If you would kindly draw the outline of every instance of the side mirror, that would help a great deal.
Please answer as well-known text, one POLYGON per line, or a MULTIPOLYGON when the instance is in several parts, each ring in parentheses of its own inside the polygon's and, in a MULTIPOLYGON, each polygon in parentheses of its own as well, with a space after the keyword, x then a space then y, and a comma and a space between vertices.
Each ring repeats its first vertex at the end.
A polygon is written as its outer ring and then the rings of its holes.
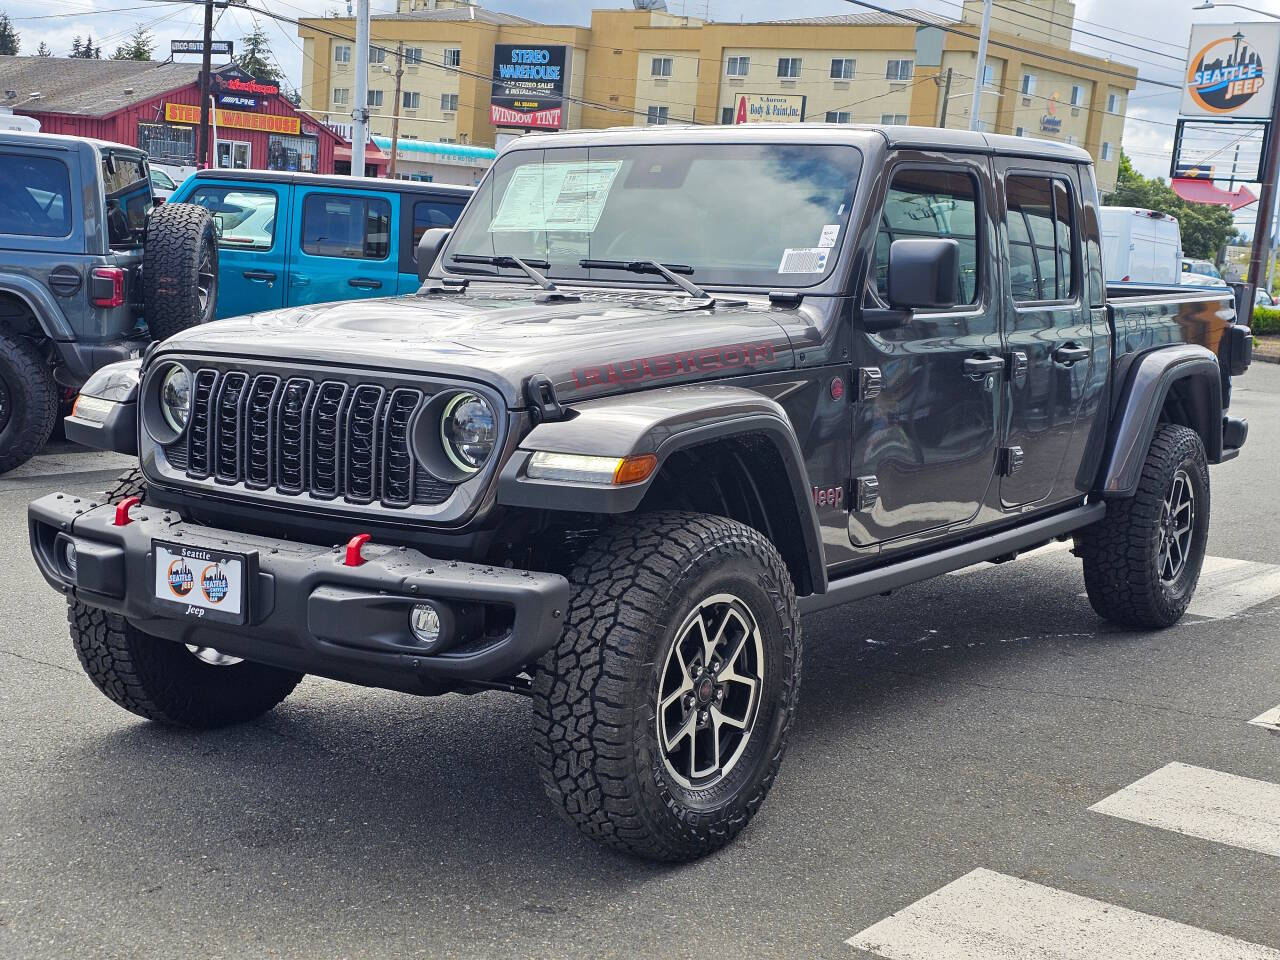
POLYGON ((451 229, 438 227, 425 230, 419 241, 416 249, 417 271, 419 281, 424 283, 441 250, 451 233, 451 229))
POLYGON ((888 300, 893 307, 899 309, 943 309, 955 306, 957 301, 957 281, 959 273, 959 244, 954 239, 910 238, 894 240, 890 247, 888 273, 888 300))

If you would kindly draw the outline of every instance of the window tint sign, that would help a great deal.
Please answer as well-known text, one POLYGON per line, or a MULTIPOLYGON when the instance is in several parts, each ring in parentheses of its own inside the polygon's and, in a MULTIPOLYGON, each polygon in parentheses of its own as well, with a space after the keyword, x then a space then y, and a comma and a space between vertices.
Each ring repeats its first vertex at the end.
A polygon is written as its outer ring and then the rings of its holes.
POLYGON ((494 47, 490 120, 494 126, 533 129, 559 129, 565 125, 563 97, 566 88, 568 48, 562 45, 515 45, 499 44, 494 47))
POLYGON ((1211 24, 1194 25, 1192 30, 1181 110, 1182 116, 1213 116, 1231 118, 1269 118, 1280 50, 1280 23, 1260 23, 1211 24))

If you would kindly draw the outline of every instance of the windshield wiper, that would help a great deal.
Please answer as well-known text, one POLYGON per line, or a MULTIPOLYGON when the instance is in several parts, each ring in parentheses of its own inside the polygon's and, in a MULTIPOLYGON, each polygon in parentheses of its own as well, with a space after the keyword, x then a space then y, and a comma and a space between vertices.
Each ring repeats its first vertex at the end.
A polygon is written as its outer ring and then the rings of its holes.
POLYGON ((745 301, 720 301, 687 278, 679 274, 693 274, 694 267, 681 264, 672 264, 666 265, 651 259, 632 261, 595 259, 581 259, 578 267, 585 269, 613 269, 642 274, 659 274, 697 301, 696 307, 711 307, 719 303, 741 303, 745 301))
POLYGON ((534 268, 550 269, 551 264, 544 260, 526 260, 510 255, 487 255, 453 254, 449 260, 454 264, 478 264, 489 265, 501 268, 516 268, 522 270, 543 292, 536 298, 540 303, 555 300, 580 300, 576 295, 563 292, 547 277, 534 268))

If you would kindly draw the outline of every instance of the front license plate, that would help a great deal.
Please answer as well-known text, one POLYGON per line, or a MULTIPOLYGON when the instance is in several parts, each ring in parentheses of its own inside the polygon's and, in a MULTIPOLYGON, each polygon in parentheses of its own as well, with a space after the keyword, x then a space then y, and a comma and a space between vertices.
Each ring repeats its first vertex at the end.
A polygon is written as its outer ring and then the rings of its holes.
POLYGON ((224 622, 245 623, 247 569, 248 563, 245 555, 162 542, 152 542, 155 561, 155 595, 157 599, 179 607, 189 616, 204 617, 224 622))

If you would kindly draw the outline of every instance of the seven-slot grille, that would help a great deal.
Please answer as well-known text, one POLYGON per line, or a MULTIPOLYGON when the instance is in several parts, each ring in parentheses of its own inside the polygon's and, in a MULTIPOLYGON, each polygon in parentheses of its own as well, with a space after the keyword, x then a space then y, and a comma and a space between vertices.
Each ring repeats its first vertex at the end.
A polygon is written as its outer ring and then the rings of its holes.
POLYGON ((454 487, 426 473, 409 449, 412 420, 428 398, 421 389, 340 380, 200 368, 193 375, 191 418, 186 436, 165 450, 170 464, 191 479, 225 484, 243 483, 245 488, 313 498, 398 507, 443 503, 454 487))

